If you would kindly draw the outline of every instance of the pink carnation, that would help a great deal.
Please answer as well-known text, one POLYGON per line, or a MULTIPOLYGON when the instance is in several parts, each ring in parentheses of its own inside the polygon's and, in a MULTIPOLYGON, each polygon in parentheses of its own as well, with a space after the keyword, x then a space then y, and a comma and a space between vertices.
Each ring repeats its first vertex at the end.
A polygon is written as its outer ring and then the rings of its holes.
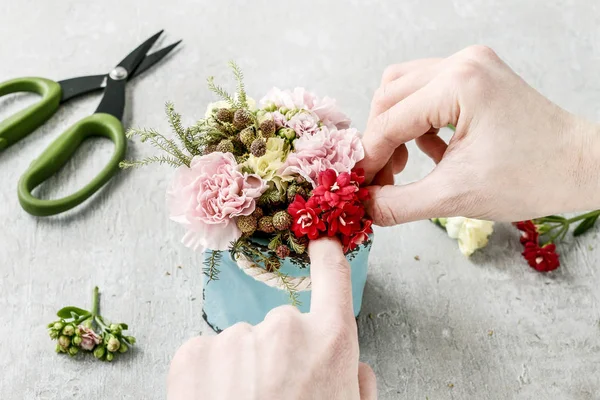
POLYGON ((274 103, 278 108, 283 107, 291 109, 304 109, 312 111, 316 114, 322 123, 329 128, 345 129, 349 128, 351 121, 339 108, 334 99, 327 97, 321 98, 303 88, 297 87, 292 91, 288 90, 284 90, 274 87, 267 94, 260 102, 263 107, 268 103, 274 103))
POLYGON ((183 238, 183 244, 195 250, 203 251, 207 249, 218 250, 226 250, 231 242, 239 238, 242 235, 233 218, 243 215, 248 216, 255 210, 256 204, 255 200, 267 189, 266 183, 258 175, 241 173, 232 153, 215 152, 204 156, 197 156, 192 159, 190 167, 184 166, 179 167, 167 192, 167 198, 170 218, 186 226, 187 231, 183 238))
POLYGON ((294 130, 299 138, 305 135, 313 135, 320 129, 318 124, 319 118, 313 113, 309 111, 303 111, 295 115, 287 122, 286 126, 294 130))
POLYGON ((93 350, 95 346, 101 343, 101 337, 97 334, 90 328, 86 327, 80 324, 77 328, 77 332, 79 336, 81 336, 82 342, 81 340, 80 347, 83 349, 89 351, 93 350))
POLYGON ((294 143, 295 151, 289 155, 284 165, 280 170, 281 176, 289 176, 295 173, 300 174, 315 186, 319 173, 329 169, 334 169, 337 173, 350 172, 357 162, 364 158, 364 151, 360 138, 356 129, 339 130, 335 129, 330 130, 324 127, 312 135, 305 135, 297 139, 294 143))

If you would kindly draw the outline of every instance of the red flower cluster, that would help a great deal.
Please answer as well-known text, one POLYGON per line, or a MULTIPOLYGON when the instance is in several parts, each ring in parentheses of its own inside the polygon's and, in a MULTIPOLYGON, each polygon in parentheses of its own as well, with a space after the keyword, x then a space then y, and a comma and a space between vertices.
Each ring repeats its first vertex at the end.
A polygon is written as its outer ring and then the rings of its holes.
POLYGON ((531 220, 516 222, 516 226, 521 232, 521 242, 524 246, 523 256, 531 267, 540 272, 547 272, 557 269, 560 265, 559 258, 554 244, 539 245, 539 233, 535 225, 531 220))
POLYGON ((335 170, 329 169, 319 174, 318 187, 313 190, 311 197, 306 201, 301 195, 296 195, 295 200, 289 205, 288 210, 293 219, 291 228, 296 237, 300 238, 306 236, 312 240, 324 236, 338 236, 342 242, 345 252, 352 250, 368 239, 368 235, 372 232, 372 221, 366 217, 363 201, 367 199, 369 195, 366 189, 359 186, 364 183, 364 171, 360 169, 354 169, 349 173, 345 172, 338 175, 335 170))

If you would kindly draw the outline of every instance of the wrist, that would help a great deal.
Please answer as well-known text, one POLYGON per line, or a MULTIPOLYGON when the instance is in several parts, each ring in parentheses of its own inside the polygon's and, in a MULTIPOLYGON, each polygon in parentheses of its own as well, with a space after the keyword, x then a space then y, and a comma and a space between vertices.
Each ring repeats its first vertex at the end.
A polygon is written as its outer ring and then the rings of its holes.
POLYGON ((578 211, 596 209, 600 209, 600 125, 591 122, 579 117, 573 117, 568 134, 576 142, 576 146, 572 146, 573 151, 570 155, 568 162, 569 166, 568 171, 568 177, 574 185, 571 195, 572 202, 572 206, 569 211, 578 211))

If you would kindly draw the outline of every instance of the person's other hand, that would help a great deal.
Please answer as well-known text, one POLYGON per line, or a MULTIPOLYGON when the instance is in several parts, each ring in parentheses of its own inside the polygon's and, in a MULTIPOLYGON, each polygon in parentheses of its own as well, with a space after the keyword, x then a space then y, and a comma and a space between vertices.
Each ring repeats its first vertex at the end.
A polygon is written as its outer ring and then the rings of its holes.
POLYGON ((172 361, 168 381, 168 400, 217 399, 222 400, 265 399, 345 399, 376 399, 376 379, 370 367, 359 362, 359 350, 356 324, 353 310, 350 268, 338 241, 333 239, 310 241, 309 252, 311 263, 312 295, 310 313, 302 314, 294 306, 285 306, 274 309, 268 314, 263 322, 255 326, 244 323, 238 323, 216 336, 194 338, 180 348, 172 361))
POLYGON ((366 155, 360 166, 365 169, 368 181, 375 178, 371 190, 372 199, 368 206, 370 214, 378 225, 389 225, 434 217, 461 216, 502 221, 515 221, 554 213, 596 208, 600 205, 600 128, 572 115, 546 99, 517 75, 488 47, 472 46, 445 59, 424 59, 391 66, 384 73, 381 86, 374 96, 370 118, 363 140, 366 155), (419 181, 403 186, 393 186, 393 176, 405 167, 408 156, 405 144, 412 139, 437 165, 429 175, 419 181), (447 145, 437 134, 439 129, 449 124, 456 125, 456 131, 447 145))

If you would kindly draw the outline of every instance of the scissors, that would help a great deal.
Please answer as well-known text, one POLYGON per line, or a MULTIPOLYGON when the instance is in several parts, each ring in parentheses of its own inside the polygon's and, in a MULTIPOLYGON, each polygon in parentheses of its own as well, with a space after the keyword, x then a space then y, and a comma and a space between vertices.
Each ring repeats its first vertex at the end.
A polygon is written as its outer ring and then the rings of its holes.
POLYGON ((0 83, 0 96, 18 92, 33 92, 42 96, 40 101, 16 113, 0 123, 0 150, 7 148, 32 132, 46 121, 57 111, 60 104, 83 94, 103 89, 104 95, 95 113, 80 120, 65 131, 36 159, 32 163, 19 180, 18 187, 18 195, 19 201, 24 210, 35 216, 50 216, 69 210, 80 204, 102 187, 119 170, 119 162, 124 159, 127 141, 121 121, 125 105, 125 88, 128 80, 140 74, 158 62, 177 46, 181 40, 151 54, 147 53, 162 33, 162 29, 135 49, 107 74, 80 77, 63 80, 58 82, 40 77, 29 77, 19 78, 0 83), (45 200, 34 197, 31 191, 58 171, 72 156, 75 151, 84 140, 94 136, 108 137, 114 144, 114 152, 109 162, 94 179, 78 191, 61 199, 45 200))

